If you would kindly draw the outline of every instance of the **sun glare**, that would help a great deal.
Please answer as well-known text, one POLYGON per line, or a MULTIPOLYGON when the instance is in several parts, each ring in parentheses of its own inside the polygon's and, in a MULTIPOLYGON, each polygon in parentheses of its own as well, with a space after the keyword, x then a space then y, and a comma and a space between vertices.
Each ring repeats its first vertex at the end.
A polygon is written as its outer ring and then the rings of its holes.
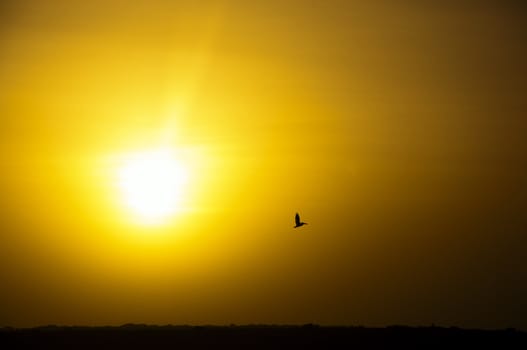
POLYGON ((141 222, 151 224, 159 223, 169 218, 179 210, 185 188, 188 181, 188 174, 186 169, 174 156, 170 150, 163 149, 152 151, 135 153, 128 157, 119 171, 119 185, 126 205, 141 222))

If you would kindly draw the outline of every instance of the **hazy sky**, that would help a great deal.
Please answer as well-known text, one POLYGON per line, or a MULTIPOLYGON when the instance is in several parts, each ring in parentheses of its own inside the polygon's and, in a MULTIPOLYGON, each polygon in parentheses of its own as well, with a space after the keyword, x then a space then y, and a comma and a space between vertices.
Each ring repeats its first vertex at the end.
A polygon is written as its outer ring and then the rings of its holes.
MULTIPOLYGON (((68 1, 0 1, 0 325, 170 323, 176 324, 311 323, 378 326, 396 324, 527 329, 527 94, 527 6, 524 1, 299 1, 155 1, 68 1), (134 211, 122 185, 123 169, 158 168, 133 161, 160 151, 170 153, 170 161, 185 169, 186 179, 179 185, 177 206, 159 222, 149 222, 134 211), (309 225, 293 230, 297 210, 309 225)), ((156 199, 140 197, 139 205, 156 208, 156 199)), ((171 189, 160 180, 161 191, 172 195, 171 189)), ((151 183, 135 192, 151 190, 151 183)))

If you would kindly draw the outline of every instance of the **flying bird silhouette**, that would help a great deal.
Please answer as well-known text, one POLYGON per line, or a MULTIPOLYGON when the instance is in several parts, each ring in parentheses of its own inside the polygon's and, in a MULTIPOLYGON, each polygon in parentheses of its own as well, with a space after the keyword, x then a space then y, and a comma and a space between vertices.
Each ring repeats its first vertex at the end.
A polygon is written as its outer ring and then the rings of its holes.
POLYGON ((296 213, 295 218, 295 224, 294 228, 296 228, 307 224, 308 223, 302 222, 300 221, 300 217, 298 213, 296 213))

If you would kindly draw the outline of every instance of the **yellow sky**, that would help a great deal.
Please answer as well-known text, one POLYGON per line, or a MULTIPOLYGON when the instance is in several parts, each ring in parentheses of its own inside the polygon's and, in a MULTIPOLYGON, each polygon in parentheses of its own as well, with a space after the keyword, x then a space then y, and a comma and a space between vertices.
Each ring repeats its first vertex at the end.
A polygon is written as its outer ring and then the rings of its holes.
POLYGON ((162 323, 306 323, 383 325, 388 324, 438 324, 474 327, 527 327, 526 310, 518 305, 527 291, 527 268, 521 256, 526 247, 527 103, 525 5, 518 1, 439 1, 425 5, 418 2, 363 1, 2 1, 0 9, 0 239, 0 325, 162 323), (165 149, 188 174, 177 210, 158 224, 145 224, 127 205, 119 185, 119 173, 128 158, 165 149), (293 230, 293 216, 297 210, 310 225, 293 230))

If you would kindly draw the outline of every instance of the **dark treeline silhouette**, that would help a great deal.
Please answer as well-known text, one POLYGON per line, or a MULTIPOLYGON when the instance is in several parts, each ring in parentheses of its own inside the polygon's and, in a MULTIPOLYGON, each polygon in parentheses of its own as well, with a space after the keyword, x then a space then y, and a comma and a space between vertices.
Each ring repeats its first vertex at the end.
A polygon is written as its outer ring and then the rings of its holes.
POLYGON ((137 324, 129 324, 118 327, 76 327, 48 326, 32 328, 0 328, 0 348, 106 349, 152 349, 161 348, 184 349, 290 349, 294 348, 311 349, 343 348, 358 349, 386 349, 397 348, 410 349, 451 348, 455 347, 472 348, 487 346, 497 349, 514 348, 527 348, 527 333, 513 329, 495 330, 484 330, 436 327, 418 327, 392 326, 384 328, 369 328, 357 326, 349 327, 337 327, 319 326, 310 324, 301 326, 252 325, 242 326, 157 326, 137 324))

